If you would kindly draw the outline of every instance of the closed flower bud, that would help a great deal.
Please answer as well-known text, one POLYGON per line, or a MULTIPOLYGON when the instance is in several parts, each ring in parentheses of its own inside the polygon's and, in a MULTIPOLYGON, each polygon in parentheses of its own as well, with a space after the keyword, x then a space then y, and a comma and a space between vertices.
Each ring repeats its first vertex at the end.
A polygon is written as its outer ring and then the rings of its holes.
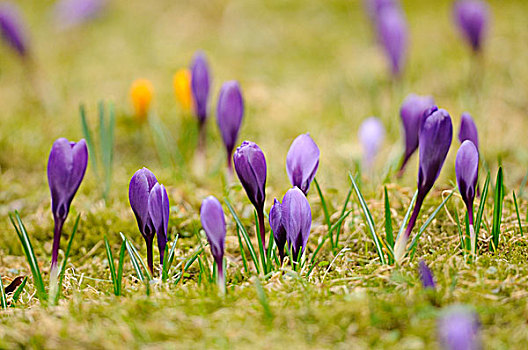
POLYGON ((274 240, 278 248, 281 264, 284 258, 284 248, 286 241, 286 232, 283 225, 282 220, 282 207, 280 202, 275 198, 274 203, 270 210, 269 215, 269 220, 270 226, 273 232, 274 240))
POLYGON ((398 6, 386 6, 379 12, 377 24, 378 38, 389 61, 392 74, 396 76, 400 75, 405 62, 408 43, 408 31, 407 24, 404 17, 403 12, 398 6))
POLYGON ((479 335, 480 322, 477 314, 469 308, 460 305, 456 305, 447 308, 440 317, 438 321, 438 337, 443 349, 448 350, 478 350, 482 348, 481 341, 479 335))
POLYGON ((211 250, 214 259, 217 265, 219 282, 219 285, 223 285, 224 277, 223 265, 224 245, 226 234, 226 225, 224 212, 220 203, 214 196, 209 196, 203 200, 200 210, 200 218, 202 226, 206 234, 211 250))
POLYGON ((153 97, 154 93, 154 89, 152 84, 149 80, 145 79, 136 79, 132 84, 130 89, 130 93, 132 104, 134 109, 135 115, 140 121, 145 121, 148 115, 153 97))
POLYGON ((478 177, 479 155, 478 151, 474 144, 470 140, 466 140, 461 145, 457 153, 455 164, 455 170, 458 187, 463 200, 467 207, 468 211, 470 224, 473 224, 472 212, 473 214, 473 203, 476 192, 476 189, 478 177))
POLYGON ((191 88, 191 75, 190 70, 186 69, 179 69, 175 74, 173 78, 173 87, 175 96, 180 105, 182 109, 185 113, 189 113, 193 104, 191 88))
POLYGON ((27 56, 28 50, 27 35, 25 25, 21 17, 18 7, 11 3, 5 2, 0 3, 0 33, 5 42, 18 54, 22 57, 27 56))
POLYGON ((307 199, 303 192, 298 187, 294 187, 286 192, 281 205, 282 213, 282 220, 286 234, 287 241, 294 260, 297 260, 299 256, 303 253, 306 247, 310 233, 312 218, 311 209, 307 199))
POLYGON ((472 141, 478 151, 479 145, 478 131, 474 121, 469 113, 462 113, 460 127, 458 137, 461 144, 466 140, 472 141))
POLYGON ((370 117, 365 120, 360 126, 358 132, 358 137, 363 149, 363 160, 365 168, 368 170, 372 169, 373 164, 374 166, 375 159, 384 140, 385 136, 385 130, 382 123, 378 118, 374 117, 370 117))
POLYGON ((169 201, 167 192, 164 186, 156 183, 152 188, 149 194, 148 203, 148 211, 157 235, 158 246, 160 257, 160 264, 163 264, 164 255, 168 234, 168 226, 170 211, 169 201))
POLYGON ((210 90, 211 78, 210 71, 205 54, 202 52, 197 52, 194 57, 191 66, 191 88, 194 104, 195 113, 200 123, 203 124, 208 116, 208 106, 210 90))
POLYGON ((233 152, 238 136, 241 125, 244 112, 244 103, 240 87, 237 81, 228 81, 223 84, 219 94, 217 108, 217 122, 226 149, 229 169, 232 169, 231 161, 233 152))
POLYGON ((303 193, 307 194, 318 169, 320 152, 317 145, 310 136, 309 133, 299 135, 292 143, 288 152, 286 160, 286 168, 289 179, 292 185, 298 187, 303 193))
POLYGON ((52 252, 52 271, 56 268, 61 233, 63 225, 68 215, 71 203, 83 179, 87 167, 88 159, 88 152, 85 140, 83 139, 76 143, 71 142, 64 138, 58 138, 53 145, 49 157, 47 169, 47 174, 52 200, 52 210, 55 224, 53 245, 52 252))
POLYGON ((486 2, 479 0, 457 0, 454 5, 454 19, 461 33, 466 40, 471 45, 472 49, 476 52, 480 51, 489 20, 489 10, 486 2))
POLYGON ((429 268, 426 263, 422 260, 419 263, 419 273, 423 288, 428 289, 435 289, 435 284, 431 270, 429 268))

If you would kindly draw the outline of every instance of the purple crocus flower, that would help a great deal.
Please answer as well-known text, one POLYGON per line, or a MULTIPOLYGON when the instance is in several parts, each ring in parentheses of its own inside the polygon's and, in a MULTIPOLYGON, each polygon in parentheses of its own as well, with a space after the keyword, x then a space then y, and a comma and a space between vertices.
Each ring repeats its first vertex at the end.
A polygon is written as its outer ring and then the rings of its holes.
POLYGON ((370 117, 365 120, 360 126, 358 132, 358 137, 363 149, 363 153, 364 163, 366 169, 370 170, 374 164, 375 158, 384 140, 385 134, 385 130, 382 123, 378 118, 374 117, 370 117))
POLYGON ((244 112, 244 103, 239 83, 236 81, 227 81, 222 86, 219 95, 217 107, 217 123, 220 130, 227 154, 228 169, 232 174, 232 155, 238 136, 244 112))
POLYGON ((2 37, 6 43, 8 45, 22 57, 26 57, 28 53, 28 47, 26 27, 22 19, 19 9, 15 4, 8 2, 2 2, 0 5, 0 32, 2 37))
POLYGON ((473 203, 475 196, 477 187, 479 160, 479 152, 471 140, 465 140, 460 147, 457 153, 455 164, 455 169, 458 187, 463 200, 467 208, 469 222, 469 226, 471 246, 471 252, 476 253, 476 238, 473 225, 473 203))
POLYGON ((420 279, 422 283, 422 286, 426 289, 435 289, 436 286, 434 281, 433 276, 431 271, 427 265, 422 259, 419 263, 419 271, 420 279))
POLYGON ((408 31, 407 24, 404 17, 403 12, 398 6, 386 6, 379 12, 377 26, 378 38, 389 61, 393 76, 399 76, 403 68, 405 62, 408 43, 408 31))
POLYGON ((471 46, 474 52, 478 52, 481 50, 482 44, 489 20, 489 12, 487 3, 480 0, 457 0, 454 5, 454 19, 461 33, 471 46))
POLYGON ((400 113, 405 139, 405 151, 402 163, 400 167, 400 174, 401 176, 408 161, 418 147, 419 139, 419 130, 422 120, 424 112, 434 105, 434 100, 432 96, 422 96, 414 94, 410 94, 404 100, 400 109, 400 113))
POLYGON ((375 24, 378 22, 378 18, 380 14, 385 8, 390 7, 399 7, 399 1, 395 0, 364 0, 365 7, 368 15, 373 24, 375 24))
POLYGON ((270 226, 273 232, 275 244, 277 245, 279 253, 280 260, 282 264, 285 255, 284 252, 284 248, 286 241, 286 232, 283 225, 282 220, 282 206, 280 202, 275 198, 274 203, 270 210, 269 215, 269 220, 270 226))
POLYGON ((286 160, 286 170, 292 186, 297 186, 303 193, 307 194, 318 169, 320 152, 318 147, 308 133, 298 136, 292 143, 288 152, 286 160))
POLYGON ((54 14, 57 24, 61 28, 68 28, 76 26, 98 17, 101 13, 107 0, 61 0, 55 3, 54 14))
POLYGON ((218 283, 222 290, 225 291, 225 280, 223 268, 224 245, 226 233, 226 225, 224 212, 220 203, 214 196, 209 196, 203 200, 200 210, 200 219, 208 240, 211 250, 211 252, 216 263, 218 271, 218 283))
POLYGON ((478 350, 482 348, 479 332, 480 324, 478 316, 474 311, 466 307, 459 305, 455 305, 449 307, 443 312, 438 321, 438 337, 443 349, 448 350, 478 350))
POLYGON ((193 97, 195 113, 201 125, 205 123, 208 115, 208 105, 210 90, 211 78, 209 66, 205 54, 200 51, 194 55, 191 65, 191 88, 193 97))
POLYGON ((160 255, 160 264, 163 263, 164 252, 167 240, 169 211, 169 200, 164 186, 159 184, 154 174, 148 168, 143 168, 135 172, 130 181, 129 188, 129 201, 137 221, 139 230, 145 240, 147 247, 147 261, 150 272, 153 273, 153 253, 152 246, 155 234, 158 233, 158 247, 160 255))
POLYGON ((283 198, 281 209, 282 221, 286 235, 287 242, 294 260, 297 260, 304 251, 306 247, 310 233, 312 220, 311 209, 307 199, 303 192, 298 187, 294 187, 287 191, 283 198))
POLYGON ((88 157, 88 152, 85 140, 83 139, 76 143, 71 142, 64 138, 59 138, 53 144, 49 157, 47 168, 48 181, 51 193, 52 201, 51 207, 54 219, 54 237, 52 251, 51 271, 56 271, 58 254, 60 243, 60 239, 63 225, 68 215, 71 203, 82 181, 87 167, 88 157))
POLYGON ((424 117, 419 135, 419 157, 418 192, 415 205, 412 214, 405 232, 397 238, 394 250, 396 261, 400 261, 404 256, 406 245, 411 233, 426 195, 431 189, 439 175, 442 167, 444 163, 452 141, 452 124, 451 119, 447 111, 438 108, 434 106, 424 113, 424 117))
POLYGON ((249 199, 254 206, 257 212, 259 223, 259 228, 262 242, 265 247, 264 207, 265 201, 265 191, 267 172, 266 160, 264 154, 258 145, 249 141, 244 141, 236 150, 233 157, 235 170, 246 192, 249 199))
POLYGON ((479 146, 478 131, 474 121, 469 113, 466 112, 462 114, 461 119, 460 127, 458 137, 461 144, 466 140, 471 140, 478 150, 479 146))

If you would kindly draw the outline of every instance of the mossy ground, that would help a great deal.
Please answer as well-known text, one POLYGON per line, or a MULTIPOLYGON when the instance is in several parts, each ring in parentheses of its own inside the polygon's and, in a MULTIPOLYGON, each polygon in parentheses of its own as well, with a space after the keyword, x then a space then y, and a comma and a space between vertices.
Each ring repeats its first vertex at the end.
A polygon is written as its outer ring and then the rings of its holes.
MULTIPOLYGON (((0 53, 0 97, 2 127, 0 133, 0 272, 5 283, 30 272, 7 214, 17 208, 23 217, 47 280, 53 226, 45 168, 50 145, 58 136, 76 140, 82 137, 78 113, 78 103, 86 103, 90 121, 95 125, 97 100, 114 101, 117 113, 114 177, 109 202, 103 203, 98 182, 90 168, 73 204, 62 242, 64 248, 77 213, 82 217, 66 273, 63 298, 57 307, 40 307, 30 280, 17 306, 0 312, 0 348, 140 348, 431 348, 437 346, 435 324, 443 306, 459 303, 470 305, 479 313, 485 347, 494 349, 523 348, 528 340, 528 245, 518 226, 511 190, 518 192, 528 159, 526 131, 528 56, 525 1, 491 1, 492 26, 482 57, 473 57, 452 26, 450 1, 404 1, 411 32, 411 44, 407 69, 401 80, 392 83, 359 1, 222 1, 111 1, 107 14, 88 26, 59 33, 50 23, 48 2, 25 0, 19 2, 30 25, 34 73, 32 82, 26 68, 3 47, 0 53), (398 108, 406 93, 434 94, 437 104, 451 112, 456 129, 463 110, 472 113, 479 127, 483 168, 495 173, 499 163, 504 166, 506 194, 498 253, 488 252, 492 213, 491 197, 485 211, 478 259, 472 264, 461 254, 454 212, 463 217, 463 203, 455 194, 421 237, 415 259, 398 267, 380 266, 355 195, 347 207, 353 211, 344 223, 338 249, 333 252, 326 244, 318 258, 320 263, 309 276, 284 270, 260 281, 265 295, 259 294, 254 277, 243 272, 233 218, 227 213, 227 295, 220 298, 214 286, 200 279, 197 263, 181 282, 152 285, 151 296, 145 296, 145 287, 137 282, 128 258, 125 264, 124 297, 114 297, 102 237, 107 234, 116 256, 120 243, 119 232, 124 232, 143 252, 144 246, 128 203, 128 181, 135 170, 147 165, 168 188, 171 204, 170 235, 180 234, 175 257, 180 261, 188 258, 205 237, 197 238, 199 204, 206 195, 229 196, 251 233, 254 229, 250 205, 239 185, 226 189, 223 180, 224 154, 213 117, 209 122, 208 172, 195 177, 191 164, 196 136, 194 119, 181 113, 172 95, 172 73, 187 64, 196 49, 205 49, 213 68, 215 97, 222 80, 238 79, 243 87, 247 110, 240 138, 256 141, 266 153, 268 164, 267 207, 289 187, 284 168, 286 149, 297 134, 309 131, 322 150, 318 179, 328 201, 333 221, 337 219, 349 188, 348 174, 361 154, 356 135, 361 120, 371 115, 380 116, 388 130, 385 145, 373 175, 362 177, 362 187, 380 234, 384 236, 383 186, 384 168, 401 154, 398 108), (185 161, 172 168, 161 166, 148 125, 138 125, 131 115, 127 91, 132 80, 139 77, 151 78, 157 91, 152 111, 164 122, 185 161), (423 259, 430 265, 438 285, 436 293, 423 291, 418 278, 417 259, 423 259)), ((399 227, 415 187, 416 162, 414 158, 403 179, 388 178, 395 231, 399 227)), ((417 225, 421 225, 454 185, 454 156, 458 144, 455 140, 439 180, 426 202, 417 225)), ((318 194, 313 188, 308 196, 314 216, 308 258, 327 231, 318 194)), ((526 197, 520 196, 521 222, 526 235, 526 197)), ((202 257, 211 262, 207 248, 202 257)))

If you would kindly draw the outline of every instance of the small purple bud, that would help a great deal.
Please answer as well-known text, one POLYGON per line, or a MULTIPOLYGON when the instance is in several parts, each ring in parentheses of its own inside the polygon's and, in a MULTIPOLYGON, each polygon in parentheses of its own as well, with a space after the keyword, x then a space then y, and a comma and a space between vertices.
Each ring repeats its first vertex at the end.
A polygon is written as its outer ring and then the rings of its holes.
POLYGON ((0 33, 5 42, 22 57, 26 56, 28 52, 28 47, 25 24, 22 19, 19 9, 15 4, 8 2, 0 3, 0 33))
POLYGON ((249 141, 244 141, 236 150, 233 157, 235 169, 238 176, 247 194, 249 199, 258 211, 263 211, 265 199, 265 190, 267 171, 266 160, 264 154, 257 144, 249 141))
POLYGON ((47 168, 48 181, 52 199, 52 206, 51 206, 55 224, 53 245, 52 252, 52 271, 56 267, 62 227, 68 215, 71 203, 83 179, 87 167, 88 159, 88 152, 85 140, 83 139, 76 143, 71 142, 64 138, 59 138, 53 144, 49 157, 47 168))
POLYGON ((403 161, 399 171, 403 171, 405 166, 412 155, 418 147, 419 141, 419 131, 423 116, 423 115, 426 110, 434 105, 434 100, 432 96, 422 96, 414 94, 410 94, 404 100, 400 109, 400 115, 403 127, 405 138, 405 152, 403 161))
POLYGON ((169 201, 167 192, 164 186, 157 183, 155 183, 150 192, 148 200, 148 211, 157 235, 158 247, 160 255, 160 264, 163 264, 165 249, 167 243, 168 231, 168 226, 170 211, 169 201))
POLYGON ((454 5, 454 19, 461 33, 471 46, 474 51, 476 52, 480 51, 489 20, 489 12, 487 3, 480 0, 457 0, 454 5))
POLYGON ((274 203, 270 210, 269 215, 269 223, 271 228, 273 232, 275 244, 277 245, 281 262, 283 261, 284 257, 284 248, 286 241, 286 232, 283 225, 282 220, 282 207, 280 202, 275 198, 274 203))
POLYGON ((233 152, 238 136, 244 112, 244 103, 239 84, 237 81, 227 81, 222 86, 219 95, 217 107, 217 123, 221 133, 224 144, 226 148, 229 168, 231 168, 231 161, 233 152))
POLYGON ((298 187, 294 187, 287 191, 283 198, 281 206, 282 212, 282 220, 286 234, 287 241, 294 259, 298 258, 300 253, 304 252, 309 238, 312 220, 311 209, 308 200, 302 191, 298 187))
POLYGON ((106 0, 61 0, 55 3, 54 14, 58 26, 63 29, 73 27, 79 25, 96 18, 100 15, 105 5, 106 0))
POLYGON ((370 117, 365 120, 360 126, 358 132, 358 137, 363 149, 364 163, 366 168, 371 169, 374 163, 377 154, 384 140, 385 136, 385 130, 382 123, 378 118, 374 117, 370 117))
POLYGON ((478 350, 482 348, 479 332, 480 324, 478 316, 475 312, 463 306, 455 305, 447 308, 439 318, 438 323, 438 336, 443 349, 448 350, 478 350))
POLYGON ((471 140, 478 150, 479 144, 478 133, 477 128, 470 114, 466 112, 462 114, 458 138, 461 144, 466 140, 471 140))
POLYGON ((224 278, 223 267, 224 245, 226 234, 226 229, 225 216, 220 202, 213 196, 209 196, 203 200, 200 210, 200 219, 209 243, 213 257, 217 265, 219 276, 222 282, 224 278))
POLYGON ((208 110, 208 104, 211 80, 210 71, 205 54, 202 52, 197 52, 194 56, 191 65, 191 88, 193 97, 195 113, 201 125, 203 124, 207 118, 208 110))
POLYGON ((431 270, 429 268, 423 260, 422 259, 419 263, 419 273, 423 288, 428 289, 435 289, 436 286, 433 277, 431 270))
POLYGON ((408 28, 402 11, 399 7, 386 6, 379 13, 377 24, 378 37, 381 44, 390 63, 391 70, 393 75, 396 76, 400 75, 406 58, 406 54, 408 43, 408 28))
POLYGON ((479 154, 477 149, 473 143, 469 140, 465 140, 461 145, 457 153, 455 164, 455 169, 457 182, 461 196, 468 210, 469 222, 471 226, 473 223, 473 203, 476 191, 478 176, 479 158, 479 154))
POLYGON ((318 169, 320 152, 318 147, 308 133, 299 135, 292 143, 288 152, 286 160, 286 170, 292 186, 297 186, 303 193, 307 194, 318 169))

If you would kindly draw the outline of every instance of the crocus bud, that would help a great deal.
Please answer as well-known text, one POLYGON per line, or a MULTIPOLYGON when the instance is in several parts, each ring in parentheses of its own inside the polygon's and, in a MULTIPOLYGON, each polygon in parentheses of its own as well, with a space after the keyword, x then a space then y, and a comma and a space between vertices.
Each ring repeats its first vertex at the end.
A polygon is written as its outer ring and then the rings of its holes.
POLYGON ((478 350, 482 348, 479 332, 480 324, 478 316, 475 312, 463 306, 455 305, 448 308, 443 312, 438 321, 438 337, 443 349, 448 350, 478 350))
POLYGON ((366 10, 369 17, 373 24, 377 24, 379 15, 386 7, 395 7, 399 6, 399 2, 396 0, 364 0, 366 10))
POLYGON ((173 83, 174 93, 176 98, 184 112, 188 113, 191 109, 193 102, 192 98, 191 85, 191 75, 190 70, 186 69, 179 69, 175 74, 173 78, 173 83))
POLYGON ((77 26, 96 18, 100 15, 105 5, 106 0, 61 0, 55 3, 54 14, 58 27, 63 29, 77 26))
POLYGON ((358 137, 363 149, 363 153, 364 165, 367 169, 371 169, 374 163, 377 154, 384 140, 385 134, 385 130, 382 123, 378 118, 374 117, 370 117, 365 120, 360 126, 358 132, 358 137))
POLYGON ((61 235, 63 225, 68 215, 71 203, 82 181, 86 170, 88 159, 88 152, 85 140, 83 139, 76 143, 71 142, 64 138, 58 138, 53 145, 49 157, 47 169, 48 181, 51 193, 52 201, 52 210, 55 226, 52 253, 52 271, 56 268, 61 235))
POLYGON ((308 200, 302 191, 298 187, 294 187, 287 191, 283 198, 281 206, 282 212, 282 220, 286 234, 287 241, 294 260, 298 260, 299 253, 303 253, 306 247, 310 233, 312 218, 311 209, 308 200))
POLYGON ((4 2, 0 4, 0 32, 7 45, 8 45, 22 57, 26 56, 28 52, 28 46, 25 25, 21 17, 19 9, 12 3, 4 2))
POLYGON ((244 112, 244 103, 240 87, 237 81, 228 81, 223 84, 219 94, 217 108, 217 122, 226 149, 229 169, 232 169, 231 159, 238 136, 244 112))
POLYGON ((419 263, 419 273, 423 288, 428 289, 435 289, 435 284, 431 270, 429 268, 426 263, 422 260, 419 263))
POLYGON ((270 226, 273 232, 274 240, 278 248, 281 264, 284 258, 284 248, 286 241, 286 232, 284 228, 282 221, 282 207, 280 202, 275 198, 274 203, 270 210, 269 215, 269 220, 270 226))
POLYGON ((392 74, 396 76, 400 75, 405 62, 408 43, 408 31, 406 22, 402 11, 399 7, 387 6, 382 9, 379 14, 377 24, 378 38, 389 61, 392 74))
POLYGON ((478 150, 479 144, 478 133, 477 128, 470 114, 466 112, 462 114, 461 119, 460 127, 458 137, 461 144, 466 140, 471 140, 478 150))
POLYGON ((149 193, 148 204, 148 212, 157 235, 158 247, 160 255, 160 264, 163 264, 164 255, 168 234, 168 226, 170 211, 169 201, 167 192, 164 186, 156 182, 149 193))
POLYGON ((197 52, 194 57, 191 66, 191 88, 194 104, 195 113, 200 123, 203 124, 207 118, 208 112, 208 104, 211 80, 210 72, 206 57, 203 52, 197 52))
POLYGON ((480 0, 457 0, 454 5, 454 19, 462 35, 468 41, 475 53, 480 51, 489 20, 489 13, 487 3, 480 0))
POLYGON ((463 200, 467 207, 468 211, 470 224, 473 224, 472 211, 473 203, 476 191, 478 177, 479 155, 478 151, 474 144, 470 140, 466 140, 461 145, 457 153, 455 164, 455 169, 458 187, 463 200))
POLYGON ((132 103, 136 117, 142 122, 146 120, 154 94, 154 89, 152 84, 149 80, 145 79, 136 79, 132 84, 130 90, 130 94, 132 103))
POLYGON ((318 169, 320 152, 318 147, 308 133, 300 135, 293 141, 287 154, 286 163, 286 168, 289 179, 292 185, 298 187, 303 193, 307 194, 318 169))
POLYGON ((223 255, 224 257, 224 245, 226 233, 226 226, 224 212, 220 203, 214 196, 209 196, 203 200, 200 210, 200 219, 209 243, 213 257, 217 265, 218 273, 219 285, 224 286, 223 255))
POLYGON ((422 96, 414 94, 410 94, 404 100, 400 109, 400 113, 405 139, 405 151, 403 160, 400 169, 402 173, 408 161, 418 147, 419 138, 419 131, 424 112, 434 105, 434 99, 430 96, 422 96))

